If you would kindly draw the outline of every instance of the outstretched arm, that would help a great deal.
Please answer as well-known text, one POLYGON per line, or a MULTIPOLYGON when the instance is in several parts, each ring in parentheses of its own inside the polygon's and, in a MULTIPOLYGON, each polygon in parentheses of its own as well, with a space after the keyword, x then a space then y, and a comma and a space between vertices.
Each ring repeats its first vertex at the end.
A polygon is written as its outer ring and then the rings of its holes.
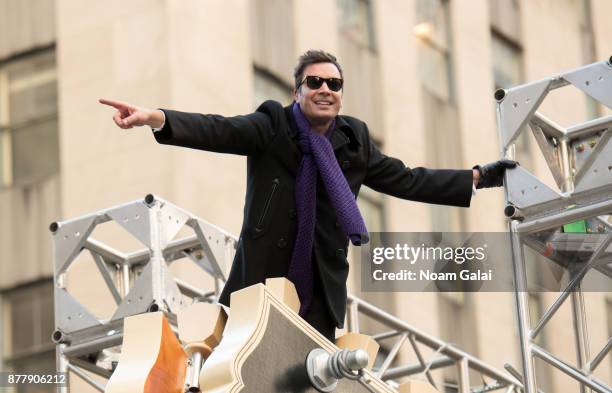
POLYGON ((451 169, 431 169, 419 167, 415 168, 409 168, 399 159, 387 156, 379 150, 368 135, 367 141, 368 149, 368 161, 367 172, 363 184, 377 191, 400 198, 415 201, 445 205, 469 207, 472 196, 472 190, 476 174, 470 169, 461 170, 451 169))
POLYGON ((114 124, 123 129, 129 129, 134 127, 147 125, 154 129, 154 137, 159 143, 215 152, 244 155, 255 155, 264 151, 276 134, 274 123, 274 113, 282 113, 280 103, 268 101, 261 105, 256 112, 247 115, 228 117, 217 115, 208 115, 170 110, 148 109, 123 102, 105 99, 99 99, 100 103, 111 106, 117 110, 113 116, 114 124))
POLYGON ((369 138, 369 152, 368 169, 364 181, 365 185, 381 192, 404 199, 430 203, 466 207, 470 205, 473 187, 477 188, 502 187, 505 170, 516 167, 517 162, 505 159, 481 166, 477 165, 470 170, 432 169, 419 167, 411 169, 398 159, 387 156, 380 152, 369 138))
POLYGON ((364 181, 365 185, 377 191, 391 195, 399 198, 429 203, 466 207, 470 205, 473 184, 476 176, 473 170, 431 169, 421 167, 413 168, 407 167, 401 160, 387 156, 378 150, 371 140, 368 140, 369 146, 369 156, 367 173, 364 181))

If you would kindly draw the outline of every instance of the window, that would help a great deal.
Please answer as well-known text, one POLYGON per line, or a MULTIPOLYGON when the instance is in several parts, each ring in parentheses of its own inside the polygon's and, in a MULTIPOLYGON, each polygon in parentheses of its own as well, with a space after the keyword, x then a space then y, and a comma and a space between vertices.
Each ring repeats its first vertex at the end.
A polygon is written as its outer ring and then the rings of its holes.
MULTIPOLYGON (((490 0, 489 13, 491 24, 492 47, 491 51, 495 89, 516 87, 524 82, 523 69, 523 53, 521 37, 521 24, 519 4, 518 0, 490 0)), ((518 138, 515 146, 516 157, 524 167, 530 169, 532 164, 529 130, 523 130, 518 138)))
MULTIPOLYGON (((461 145, 461 132, 458 128, 458 113, 453 98, 451 36, 449 0, 417 0, 414 33, 416 38, 418 61, 418 75, 421 86, 424 124, 427 141, 427 153, 428 161, 427 165, 436 168, 456 168, 462 166, 461 150, 456 147, 461 145)), ((447 206, 429 205, 433 231, 461 231, 464 221, 464 213, 459 209, 447 206)))
POLYGON ((517 85, 523 82, 522 57, 520 9, 518 0, 490 0, 489 14, 491 23, 492 45, 493 74, 496 88, 509 88, 517 85))
MULTIPOLYGON (((461 145, 461 134, 458 128, 458 112, 456 107, 452 104, 431 93, 424 87, 422 93, 423 111, 425 131, 427 135, 427 142, 426 150, 430 165, 436 168, 457 168, 462 166, 461 150, 456 148, 461 145)), ((431 215, 433 231, 443 231, 456 232, 462 230, 465 221, 463 209, 440 205, 429 205, 431 215)))
POLYGON ((347 114, 358 114, 360 119, 367 123, 372 137, 378 142, 382 142, 383 136, 380 85, 380 70, 379 57, 375 50, 375 38, 373 24, 374 14, 373 3, 369 0, 336 0, 338 19, 339 49, 337 56, 343 68, 343 75, 346 82, 343 91, 343 112, 347 114))
POLYGON ((490 0, 490 6, 489 13, 492 27, 496 32, 497 34, 505 36, 508 39, 515 42, 521 42, 521 26, 520 15, 519 0, 490 0))
POLYGON ((45 1, 35 0, 5 0, 0 2, 0 59, 5 59, 17 53, 22 53, 30 50, 33 48, 39 48, 54 43, 56 36, 56 0, 49 0, 45 1))
POLYGON ((338 14, 338 21, 340 33, 361 46, 374 51, 375 47, 372 7, 370 0, 337 0, 338 14))
POLYGON ((254 84, 253 107, 255 109, 262 103, 267 100, 274 100, 279 102, 284 105, 288 105, 292 102, 291 87, 272 74, 256 67, 254 69, 254 84))
POLYGON ((59 168, 59 152, 57 110, 57 83, 55 54, 54 50, 48 50, 9 61, 0 67, 0 187, 35 182, 58 172, 59 168))
POLYGON ((522 51, 518 43, 505 40, 503 37, 497 34, 493 30, 492 37, 493 77, 497 88, 508 88, 513 87, 519 84, 523 81, 522 70, 522 51))
POLYGON ((419 62, 419 78, 424 88, 439 98, 447 101, 451 101, 451 82, 450 75, 451 71, 450 58, 450 38, 448 0, 418 0, 416 4, 416 21, 414 32, 417 38, 417 43, 419 62))
MULTIPOLYGON (((42 373, 55 371, 55 347, 51 340, 51 336, 54 329, 53 283, 49 279, 10 290, 2 294, 2 303, 3 314, 2 323, 4 358, 3 357, 4 369, 19 372, 42 373)), ((54 388, 49 387, 45 390, 40 387, 33 388, 23 385, 17 389, 17 393, 36 392, 54 392, 54 388)))
POLYGON ((293 0, 254 0, 249 2, 251 14, 251 47, 255 66, 266 70, 287 83, 292 84, 292 71, 295 65, 294 30, 294 13, 293 0))

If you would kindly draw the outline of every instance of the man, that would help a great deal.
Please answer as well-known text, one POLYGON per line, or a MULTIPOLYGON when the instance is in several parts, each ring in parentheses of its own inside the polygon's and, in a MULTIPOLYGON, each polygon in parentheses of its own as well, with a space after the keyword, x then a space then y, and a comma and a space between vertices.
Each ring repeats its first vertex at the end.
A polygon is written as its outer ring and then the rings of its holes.
POLYGON ((300 315, 333 342, 336 326, 343 326, 346 303, 346 281, 349 269, 346 257, 349 238, 356 246, 367 241, 367 230, 355 201, 362 183, 377 191, 405 199, 431 203, 469 207, 473 188, 501 186, 505 168, 516 166, 513 161, 504 160, 470 170, 434 170, 423 168, 408 169, 400 160, 383 155, 371 141, 367 125, 356 118, 338 115, 342 102, 342 69, 332 54, 313 49, 301 56, 294 73, 295 80, 294 103, 284 109, 278 102, 266 101, 253 113, 243 116, 227 117, 142 108, 120 102, 101 99, 102 103, 118 109, 113 118, 120 128, 149 125, 158 143, 247 156, 247 186, 243 224, 232 269, 219 301, 229 306, 230 292, 261 282, 270 277, 288 277, 295 285, 301 302, 300 315))

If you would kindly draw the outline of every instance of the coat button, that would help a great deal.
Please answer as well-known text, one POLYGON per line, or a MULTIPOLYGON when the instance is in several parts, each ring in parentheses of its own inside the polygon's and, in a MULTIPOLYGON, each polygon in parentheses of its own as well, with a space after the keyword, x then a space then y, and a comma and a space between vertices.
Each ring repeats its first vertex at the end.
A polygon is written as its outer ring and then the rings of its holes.
POLYGON ((277 243, 277 246, 278 248, 282 248, 286 247, 287 243, 285 239, 284 238, 280 238, 277 243))
POLYGON ((335 225, 335 227, 339 228, 340 226, 341 228, 341 225, 338 220, 336 220, 335 225))
POLYGON ((295 209, 290 209, 289 212, 289 218, 293 220, 294 219, 297 217, 297 213, 295 209))
POLYGON ((336 252, 336 256, 340 258, 340 257, 344 257, 345 255, 344 250, 342 249, 337 249, 336 252))
POLYGON ((350 161, 343 161, 341 165, 342 169, 345 170, 349 169, 350 167, 350 161))

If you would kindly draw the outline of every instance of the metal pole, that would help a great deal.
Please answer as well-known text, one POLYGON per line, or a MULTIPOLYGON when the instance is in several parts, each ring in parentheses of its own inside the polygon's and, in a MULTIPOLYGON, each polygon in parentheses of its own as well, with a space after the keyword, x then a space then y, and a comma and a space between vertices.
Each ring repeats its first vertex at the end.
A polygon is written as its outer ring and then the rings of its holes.
MULTIPOLYGON (((589 349, 588 332, 586 318, 586 314, 584 306, 584 297, 579 284, 575 291, 571 293, 572 303, 572 314, 574 329, 574 333, 576 352, 577 364, 577 368, 584 371, 589 362, 589 349)), ((591 393, 591 390, 586 388, 584 385, 580 385, 580 393, 591 393)))
POLYGON ((608 235, 605 239, 603 239, 591 256, 589 260, 572 278, 564 290, 562 294, 557 297, 551 306, 547 309, 534 329, 532 330, 530 336, 534 340, 546 324, 561 306, 570 294, 574 293, 575 289, 579 287, 581 281, 591 268, 595 266, 600 258, 605 252, 608 246, 612 241, 612 235, 608 235))
POLYGON ((517 222, 512 220, 509 225, 513 267, 518 328, 524 379, 524 385, 525 393, 537 393, 537 387, 535 377, 535 372, 531 350, 529 330, 529 312, 528 303, 527 280, 524 261, 523 246, 521 242, 520 237, 516 230, 517 222))
POLYGON ((214 279, 214 292, 215 296, 219 296, 220 295, 222 286, 220 281, 216 276, 214 279))
POLYGON ((191 358, 191 371, 190 369, 191 374, 189 382, 190 392, 195 391, 199 391, 199 381, 200 373, 202 365, 202 359, 203 361, 202 353, 198 351, 193 351, 191 358), (197 388, 198 390, 190 390, 193 388, 197 388))
MULTIPOLYGON (((4 348, 5 342, 4 344, 5 339, 0 339, 0 359, 4 359, 4 348)), ((5 316, 3 308, 4 300, 0 295, 0 320, 4 318, 5 316)), ((6 332, 5 334, 4 328, 5 329, 4 323, 0 323, 0 337, 5 337, 6 332)), ((4 362, 0 360, 0 372, 4 371, 4 362)))
POLYGON ((558 214, 546 217, 540 218, 530 221, 526 221, 516 226, 518 232, 524 233, 541 231, 558 227, 567 223, 604 214, 609 214, 612 207, 612 199, 608 199, 601 202, 595 203, 572 209, 566 210, 558 214))
MULTIPOLYGON (((504 366, 504 367, 506 370, 507 371, 516 378, 521 381, 523 381, 523 378, 521 374, 511 365, 506 363, 504 366)), ((537 392, 539 393, 543 393, 542 390, 541 391, 538 387, 537 392)), ((523 388, 523 385, 521 385, 516 388, 523 388)))
POLYGON ((79 368, 83 370, 88 371, 104 378, 109 379, 114 371, 97 366, 95 363, 94 364, 80 358, 70 358, 70 364, 79 368))
POLYGON ((162 234, 164 223, 161 217, 161 213, 159 205, 160 201, 154 201, 149 206, 149 213, 151 256, 149 262, 151 266, 151 296, 163 312, 167 307, 164 301, 165 295, 164 268, 165 262, 162 251, 164 246, 162 239, 162 234))
POLYGON ((121 303, 122 299, 121 295, 118 290, 115 283, 116 274, 113 274, 114 277, 112 277, 107 265, 101 256, 90 250, 90 253, 95 262, 96 265, 116 304, 118 305, 121 303))
POLYGON ((128 295, 130 288, 130 266, 127 262, 123 262, 121 266, 122 268, 122 275, 123 295, 124 297, 128 295))
POLYGON ((352 301, 350 301, 348 305, 347 315, 348 329, 349 332, 359 333, 359 325, 358 306, 356 302, 352 301))
POLYGON ((588 134, 596 131, 600 131, 612 126, 612 116, 605 116, 600 118, 594 119, 568 128, 566 132, 575 138, 576 137, 583 134, 588 134))
MULTIPOLYGON (((448 344, 437 338, 429 335, 419 330, 400 319, 350 294, 347 299, 357 305, 359 311, 392 329, 404 332, 413 333, 416 340, 434 349, 444 348, 441 353, 448 356, 453 359, 458 360, 464 357, 468 359, 471 368, 486 375, 509 384, 517 384, 517 381, 512 377, 494 368, 468 353, 448 344)), ((391 378, 392 371, 396 371, 396 369, 389 369, 384 377, 386 379, 391 378)))
POLYGON ((545 116, 541 113, 535 112, 533 116, 530 120, 530 123, 534 124, 539 127, 553 132, 555 137, 559 138, 563 138, 565 134, 564 132, 564 128, 545 116))
MULTIPOLYGON (((60 344, 56 346, 56 366, 57 372, 66 373, 66 381, 69 385, 68 362, 63 352, 66 346, 65 344, 60 344)), ((68 386, 60 386, 56 389, 58 393, 68 393, 68 386)))
MULTIPOLYGON (((391 380, 403 377, 421 373, 427 369, 427 365, 421 364, 414 364, 405 366, 395 367, 387 370, 381 379, 386 380, 391 380)), ((455 360, 446 356, 444 357, 437 358, 429 362, 429 366, 428 371, 437 369, 449 366, 455 363, 455 360)))
POLYGON ((463 358, 458 362, 459 380, 459 393, 470 393, 469 369, 469 364, 467 358, 463 358))
POLYGON ((570 161, 568 146, 569 142, 567 137, 565 137, 560 140, 560 147, 561 169, 563 178, 562 191, 566 193, 572 192, 574 188, 571 170, 570 165, 570 161))
POLYGON ((121 252, 93 238, 88 238, 85 242, 83 246, 90 251, 102 257, 106 261, 113 263, 119 264, 126 260, 127 256, 121 252))
POLYGON ((105 391, 105 387, 94 380, 84 372, 78 368, 70 364, 68 364, 68 368, 73 372, 76 374, 83 380, 98 391, 103 392, 105 391))
POLYGON ((598 393, 608 393, 612 390, 610 388, 591 378, 586 376, 578 370, 555 357, 535 344, 532 349, 534 354, 535 355, 579 382, 589 387, 598 393))
POLYGON ((389 352, 384 361, 377 372, 376 376, 382 376, 388 368, 397 355, 401 347, 405 341, 407 337, 407 333, 403 333, 397 341, 389 352))
POLYGON ((607 354, 612 348, 612 338, 610 338, 607 343, 604 347, 593 359, 589 365, 588 369, 589 373, 595 370, 597 367, 607 354))
POLYGON ((76 357, 96 352, 103 349, 122 344, 123 338, 123 332, 107 336, 103 336, 84 343, 72 345, 68 347, 63 350, 64 355, 71 357, 76 357))
POLYGON ((392 331, 389 331, 373 335, 372 338, 376 341, 378 341, 394 337, 399 335, 402 333, 395 330, 390 330, 392 331))
POLYGON ((435 387, 436 387, 436 385, 432 376, 431 373, 430 369, 428 369, 425 362, 420 350, 419 349, 414 338, 414 334, 410 334, 408 337, 410 341, 412 347, 416 355, 419 362, 423 367, 424 370, 426 370, 425 374, 429 382, 435 387))

